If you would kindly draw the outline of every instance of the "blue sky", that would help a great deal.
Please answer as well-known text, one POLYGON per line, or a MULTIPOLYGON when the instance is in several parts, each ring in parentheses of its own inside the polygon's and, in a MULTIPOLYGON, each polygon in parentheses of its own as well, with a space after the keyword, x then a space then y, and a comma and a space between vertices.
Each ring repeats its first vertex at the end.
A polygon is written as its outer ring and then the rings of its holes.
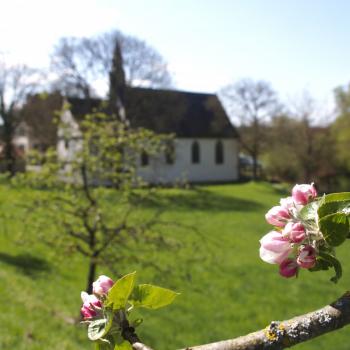
POLYGON ((293 98, 306 89, 319 100, 324 101, 331 98, 334 87, 350 82, 350 49, 348 44, 350 36, 350 1, 334 0, 186 0, 69 0, 53 1, 45 0, 0 0, 3 18, 0 24, 0 51, 6 52, 12 59, 38 66, 48 65, 48 55, 53 44, 62 36, 86 36, 116 28, 145 40, 159 51, 167 61, 174 77, 177 88, 186 90, 214 92, 229 83, 244 77, 268 80, 284 99, 293 98))

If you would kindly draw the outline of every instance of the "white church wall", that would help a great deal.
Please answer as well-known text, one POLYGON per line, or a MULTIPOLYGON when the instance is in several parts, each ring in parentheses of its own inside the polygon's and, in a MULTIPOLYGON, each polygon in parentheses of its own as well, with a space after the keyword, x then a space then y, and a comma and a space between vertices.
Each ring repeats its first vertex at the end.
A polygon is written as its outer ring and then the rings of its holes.
POLYGON ((197 139, 187 138, 180 138, 175 140, 175 155, 173 164, 167 164, 165 160, 165 154, 155 158, 151 158, 147 166, 140 166, 138 170, 138 175, 148 182, 153 183, 173 183, 177 181, 185 180, 191 182, 217 182, 234 181, 238 179, 238 145, 236 139, 201 138, 197 139), (224 153, 223 164, 216 164, 215 153, 216 144, 218 140, 222 141, 224 153), (194 141, 198 142, 200 150, 200 161, 195 164, 192 161, 192 145, 194 141))
POLYGON ((28 136, 15 136, 13 140, 13 143, 16 147, 22 149, 26 154, 29 150, 29 140, 28 136))
MULTIPOLYGON (((184 181, 193 182, 226 182, 238 180, 239 175, 238 168, 238 144, 236 139, 232 138, 228 139, 218 138, 200 138, 196 139, 190 138, 178 138, 174 140, 175 151, 173 164, 166 164, 165 153, 156 157, 150 157, 148 165, 142 166, 140 162, 136 173, 149 183, 172 183, 184 181), (220 140, 223 146, 223 164, 216 164, 215 153, 216 143, 220 140), (192 161, 192 146, 195 141, 199 143, 200 160, 195 165, 192 161)), ((63 120, 69 127, 70 133, 70 137, 64 134, 63 130, 58 131, 59 141, 58 139, 57 149, 59 157, 68 161, 72 160, 81 147, 81 133, 78 125, 69 111, 65 111, 63 120)))

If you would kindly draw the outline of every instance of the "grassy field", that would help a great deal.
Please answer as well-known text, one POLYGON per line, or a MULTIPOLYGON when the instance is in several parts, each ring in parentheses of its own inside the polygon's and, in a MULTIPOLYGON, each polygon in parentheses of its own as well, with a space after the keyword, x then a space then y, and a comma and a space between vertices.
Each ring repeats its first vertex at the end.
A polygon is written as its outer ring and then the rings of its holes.
MULTIPOLYGON (((175 304, 164 310, 143 313, 145 322, 140 328, 140 336, 154 348, 160 350, 174 349, 240 336, 267 326, 271 320, 283 320, 321 307, 335 299, 350 287, 350 262, 346 261, 349 243, 339 249, 339 258, 343 262, 344 276, 336 286, 330 282, 331 272, 312 273, 302 272, 298 279, 284 279, 278 276, 276 267, 262 262, 258 257, 259 239, 270 229, 264 219, 264 213, 282 197, 279 190, 267 184, 242 184, 198 187, 191 190, 163 190, 158 205, 163 206, 165 218, 180 223, 197 227, 201 235, 177 227, 169 227, 164 230, 164 234, 187 243, 181 253, 167 252, 153 253, 153 262, 161 264, 166 263, 174 266, 174 273, 159 278, 146 269, 135 266, 122 267, 121 273, 128 273, 137 268, 140 282, 150 282, 172 288, 182 293, 175 304)), ((67 256, 58 250, 42 245, 38 242, 29 243, 19 237, 36 237, 25 217, 23 209, 17 205, 27 196, 36 194, 23 190, 19 191, 4 184, 0 188, 1 221, 0 248, 0 349, 43 349, 47 350, 92 349, 92 345, 87 341, 84 327, 75 323, 80 307, 80 291, 85 289, 86 261, 79 256, 67 256)), ((348 328, 295 347, 297 349, 328 349, 347 350, 350 337, 348 328)), ((109 274, 109 270, 100 268, 99 273, 109 274)))

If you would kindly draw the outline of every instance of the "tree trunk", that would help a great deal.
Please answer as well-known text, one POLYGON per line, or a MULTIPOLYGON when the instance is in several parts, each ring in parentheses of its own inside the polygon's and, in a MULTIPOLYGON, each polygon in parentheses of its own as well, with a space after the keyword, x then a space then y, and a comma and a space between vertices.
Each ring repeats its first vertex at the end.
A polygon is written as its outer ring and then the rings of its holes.
POLYGON ((90 260, 88 274, 86 291, 88 294, 92 294, 92 284, 95 280, 96 276, 96 269, 97 265, 96 261, 94 257, 91 257, 90 260))
POLYGON ((4 123, 4 153, 6 165, 6 171, 9 172, 11 178, 15 175, 16 171, 16 160, 14 147, 12 142, 13 140, 13 127, 7 123, 4 123))
POLYGON ((256 155, 253 155, 252 159, 253 163, 253 179, 254 181, 258 179, 258 163, 256 155))

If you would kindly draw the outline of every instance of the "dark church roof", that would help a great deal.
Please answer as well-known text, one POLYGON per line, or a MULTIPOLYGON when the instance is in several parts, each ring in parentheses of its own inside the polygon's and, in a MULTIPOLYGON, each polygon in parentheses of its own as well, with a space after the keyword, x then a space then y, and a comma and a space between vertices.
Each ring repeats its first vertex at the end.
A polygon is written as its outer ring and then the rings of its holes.
MULTIPOLYGON (((125 96, 125 101, 126 115, 132 127, 142 127, 150 129, 158 133, 172 133, 179 137, 203 138, 208 137, 237 137, 237 132, 230 122, 217 96, 213 94, 196 93, 171 90, 161 90, 141 88, 127 88, 125 96)), ((99 99, 92 99, 88 101, 80 98, 68 98, 72 114, 77 120, 81 119, 84 115, 95 110, 103 110, 103 101, 99 99)))

